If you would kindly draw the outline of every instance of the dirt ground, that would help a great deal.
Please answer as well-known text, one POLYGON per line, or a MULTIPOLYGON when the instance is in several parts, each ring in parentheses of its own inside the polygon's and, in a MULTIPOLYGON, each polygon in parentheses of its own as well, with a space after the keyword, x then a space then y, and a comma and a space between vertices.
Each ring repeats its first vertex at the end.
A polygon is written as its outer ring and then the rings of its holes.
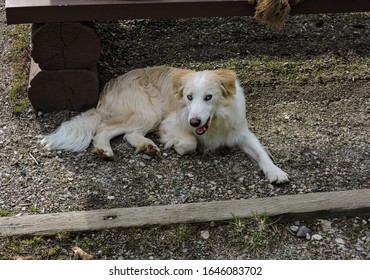
MULTIPOLYGON (((198 70, 223 68, 235 70, 244 89, 247 101, 247 116, 251 129, 271 153, 276 163, 290 175, 290 183, 282 185, 270 185, 255 164, 239 151, 225 149, 211 154, 179 156, 172 150, 166 150, 158 159, 134 153, 133 148, 119 137, 111 142, 116 157, 110 161, 101 160, 90 149, 80 154, 45 150, 38 143, 38 135, 49 133, 63 121, 69 119, 75 112, 58 112, 43 114, 34 111, 30 105, 17 115, 12 112, 9 95, 15 75, 10 56, 13 37, 8 34, 15 28, 4 23, 4 1, 0 1, 0 161, 0 216, 24 215, 120 207, 129 207, 279 196, 277 195, 361 189, 369 188, 369 171, 370 25, 370 15, 366 13, 337 15, 306 15, 290 17, 286 27, 283 31, 272 30, 248 17, 174 20, 143 20, 96 23, 97 31, 102 40, 103 50, 99 65, 99 76, 102 86, 110 79, 136 68, 160 65, 167 65, 198 70)), ((88 233, 61 233, 53 236, 0 238, 0 259, 26 258, 45 259, 79 259, 71 248, 77 245, 97 259, 370 259, 370 220, 366 217, 342 217, 310 221, 272 222, 260 217, 253 220, 236 219, 230 222, 110 230, 88 233), (297 238, 294 227, 308 227, 310 235, 297 238)))

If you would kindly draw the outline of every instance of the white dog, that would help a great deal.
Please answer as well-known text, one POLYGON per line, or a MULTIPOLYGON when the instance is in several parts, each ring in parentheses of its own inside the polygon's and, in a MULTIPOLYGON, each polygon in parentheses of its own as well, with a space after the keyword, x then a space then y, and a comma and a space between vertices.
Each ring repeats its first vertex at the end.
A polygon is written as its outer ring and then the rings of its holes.
POLYGON ((143 151, 151 155, 157 154, 160 150, 152 140, 145 137, 149 132, 159 131, 160 138, 167 148, 173 147, 180 155, 194 152, 199 144, 206 151, 214 150, 223 146, 240 148, 253 159, 257 162, 269 181, 273 183, 283 183, 288 181, 288 175, 274 164, 254 134, 249 130, 247 125, 244 93, 233 71, 226 70, 206 71, 198 72, 168 67, 155 67, 143 69, 133 70, 109 82, 101 94, 97 107, 81 114, 64 123, 53 133, 44 137, 41 143, 49 149, 61 149, 73 151, 81 151, 86 149, 92 140, 96 151, 101 157, 108 158, 114 156, 110 144, 110 140, 119 135, 124 134, 124 138, 138 151, 143 151))

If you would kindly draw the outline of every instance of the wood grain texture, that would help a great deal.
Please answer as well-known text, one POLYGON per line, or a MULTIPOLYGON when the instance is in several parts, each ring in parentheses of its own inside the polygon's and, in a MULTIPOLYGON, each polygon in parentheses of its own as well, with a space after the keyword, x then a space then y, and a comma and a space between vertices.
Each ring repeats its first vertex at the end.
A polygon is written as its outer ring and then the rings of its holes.
POLYGON ((0 235, 4 236, 17 235, 31 235, 54 234, 58 232, 95 231, 105 229, 184 223, 192 223, 231 220, 234 216, 247 218, 257 214, 266 214, 272 217, 279 216, 287 218, 302 219, 340 215, 370 215, 370 189, 357 190, 281 196, 255 199, 223 201, 156 206, 96 210, 48 214, 41 214, 25 216, 0 218, 0 235))
POLYGON ((36 111, 46 112, 62 110, 79 111, 83 111, 96 106, 99 96, 99 82, 96 68, 88 70, 87 69, 77 70, 41 70, 36 63, 32 59, 31 63, 30 78, 28 92, 28 96, 32 105, 36 111))
POLYGON ((41 69, 46 70, 79 69, 90 69, 96 67, 98 62, 101 50, 100 40, 93 27, 92 24, 84 24, 76 22, 71 23, 60 23, 34 24, 32 30, 32 45, 31 56, 41 69))

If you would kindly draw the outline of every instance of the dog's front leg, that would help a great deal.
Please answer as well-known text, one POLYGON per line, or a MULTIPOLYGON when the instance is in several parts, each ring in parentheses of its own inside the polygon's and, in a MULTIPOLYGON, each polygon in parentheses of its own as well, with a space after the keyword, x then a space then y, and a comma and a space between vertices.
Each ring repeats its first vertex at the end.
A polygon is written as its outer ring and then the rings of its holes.
POLYGON ((286 173, 273 163, 272 161, 256 136, 246 127, 240 132, 240 140, 239 144, 241 149, 255 161, 258 163, 263 172, 270 183, 275 183, 279 184, 284 183, 289 181, 287 173, 286 173))

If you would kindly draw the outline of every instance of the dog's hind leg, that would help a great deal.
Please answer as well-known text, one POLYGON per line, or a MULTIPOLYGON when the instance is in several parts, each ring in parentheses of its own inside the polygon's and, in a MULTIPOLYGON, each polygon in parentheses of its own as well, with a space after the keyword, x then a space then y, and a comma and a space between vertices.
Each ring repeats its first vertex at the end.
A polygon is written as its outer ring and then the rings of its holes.
POLYGON ((98 128, 93 140, 95 149, 100 156, 104 158, 109 158, 113 156, 113 152, 110 145, 110 140, 118 135, 125 134, 124 138, 133 146, 136 148, 136 152, 143 151, 151 155, 155 155, 160 151, 153 141, 145 137, 145 135, 156 128, 159 122, 158 118, 154 113, 149 116, 144 116, 138 113, 134 113, 118 118, 105 120, 98 128))
POLYGON ((254 160, 258 163, 260 167, 271 184, 272 183, 284 183, 289 181, 287 174, 272 162, 271 158, 270 158, 258 139, 246 126, 242 130, 239 136, 240 138, 239 142, 240 148, 254 160))
POLYGON ((110 144, 110 140, 115 137, 124 133, 126 131, 125 127, 121 125, 123 124, 110 122, 105 121, 98 127, 97 132, 94 137, 93 140, 93 144, 96 151, 100 157, 105 158, 109 158, 113 157, 113 152, 110 144))

